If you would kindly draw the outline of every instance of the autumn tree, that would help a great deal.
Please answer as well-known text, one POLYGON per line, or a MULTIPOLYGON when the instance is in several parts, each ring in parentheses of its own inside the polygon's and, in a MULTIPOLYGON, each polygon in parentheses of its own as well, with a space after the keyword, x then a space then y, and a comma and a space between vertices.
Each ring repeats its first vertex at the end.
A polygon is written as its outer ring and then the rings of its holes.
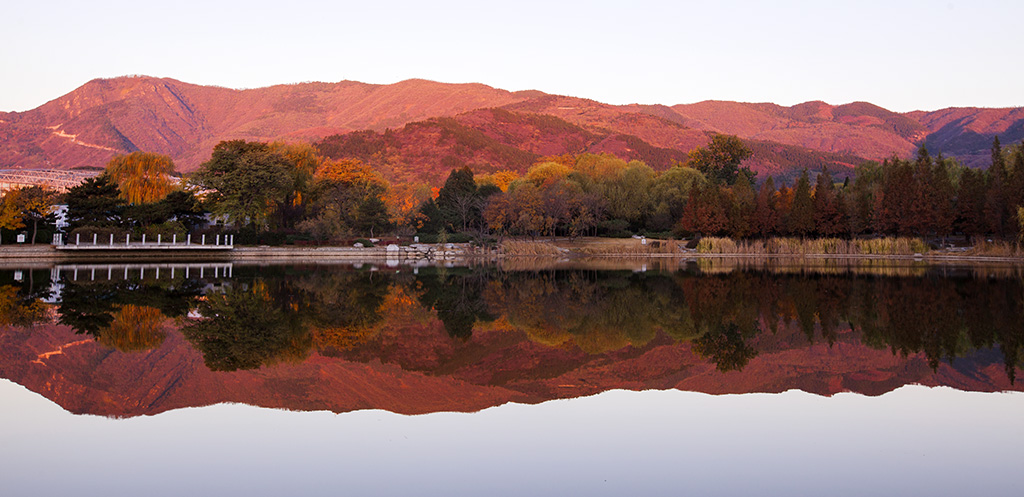
POLYGON ((1007 220, 1007 193, 1008 173, 1000 142, 997 135, 993 140, 991 152, 991 164, 989 168, 984 210, 987 223, 987 231, 999 236, 1005 235, 1007 220))
POLYGON ((744 173, 752 180, 756 175, 747 167, 741 167, 742 162, 752 155, 752 151, 736 136, 717 134, 712 137, 711 143, 704 147, 699 147, 690 152, 687 166, 698 170, 709 178, 714 178, 723 183, 729 185, 734 184, 740 173, 744 173))
POLYGON ((753 233, 754 228, 753 224, 756 207, 756 195, 746 175, 741 173, 730 190, 727 215, 729 222, 728 232, 732 238, 745 238, 753 233))
POLYGON ((608 217, 625 221, 632 229, 637 230, 642 228, 651 209, 651 201, 650 190, 655 174, 651 167, 640 161, 630 161, 625 167, 619 168, 612 173, 594 179, 595 190, 605 198, 608 217))
POLYGON ((670 230, 681 217, 691 190, 698 185, 703 185, 706 181, 703 174, 694 169, 677 165, 663 172, 653 179, 650 188, 650 200, 651 212, 647 220, 648 227, 655 231, 663 231, 670 230))
POLYGON ((846 194, 847 206, 847 213, 849 220, 851 234, 857 234, 866 232, 872 229, 874 225, 874 201, 880 187, 882 171, 881 164, 873 161, 868 161, 858 166, 855 170, 855 177, 846 194))
POLYGON ((944 237, 952 232, 955 219, 955 207, 954 202, 956 193, 949 169, 944 160, 940 156, 931 169, 928 187, 925 191, 926 202, 930 211, 927 228, 932 233, 944 237))
POLYGON ((313 205, 314 216, 299 224, 300 228, 313 232, 321 239, 341 236, 353 233, 368 233, 373 237, 375 230, 390 228, 390 218, 385 200, 388 194, 389 188, 387 181, 368 166, 356 159, 327 161, 319 167, 314 176, 313 194, 315 198, 313 205))
POLYGON ((770 177, 760 186, 756 199, 752 227, 753 233, 760 237, 765 238, 776 232, 779 223, 778 194, 772 177, 770 177))
POLYGON ((822 236, 833 237, 848 232, 844 223, 845 214, 843 206, 838 203, 836 190, 831 177, 826 168, 817 177, 814 194, 813 203, 815 231, 822 236))
POLYGON ((814 222, 815 218, 814 205, 811 193, 808 170, 805 168, 797 182, 795 187, 793 201, 788 221, 788 227, 790 232, 801 237, 805 237, 814 230, 815 225, 814 222))
POLYGON ((723 233, 728 227, 728 219, 727 212, 722 199, 721 190, 717 184, 709 184, 705 186, 697 186, 690 194, 690 198, 683 212, 680 227, 683 231, 705 235, 717 235, 723 233))
POLYGON ((966 236, 970 240, 985 233, 986 227, 984 205, 985 207, 985 185, 983 172, 971 169, 967 169, 961 174, 960 185, 956 201, 956 218, 954 222, 955 228, 966 236))
POLYGON ((175 171, 175 167, 170 157, 158 154, 138 151, 127 155, 116 156, 107 163, 105 171, 112 181, 117 184, 120 197, 128 203, 133 204, 151 203, 159 200, 175 189, 176 185, 172 177, 175 171))

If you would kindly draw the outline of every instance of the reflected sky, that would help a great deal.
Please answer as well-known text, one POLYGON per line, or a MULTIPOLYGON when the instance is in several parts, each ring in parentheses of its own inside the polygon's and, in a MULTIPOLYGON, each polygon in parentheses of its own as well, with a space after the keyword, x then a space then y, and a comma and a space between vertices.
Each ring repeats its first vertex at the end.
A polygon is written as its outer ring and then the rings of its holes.
POLYGON ((272 410, 239 405, 215 405, 123 420, 69 414, 47 400, 7 380, 0 380, 0 445, 0 465, 5 495, 650 495, 1019 495, 1018 474, 1022 459, 1024 393, 970 393, 939 387, 908 386, 875 398, 845 392, 830 398, 799 392, 715 396, 681 391, 610 391, 595 396, 533 405, 510 404, 471 414, 447 413, 407 416, 372 410, 341 414, 272 410))

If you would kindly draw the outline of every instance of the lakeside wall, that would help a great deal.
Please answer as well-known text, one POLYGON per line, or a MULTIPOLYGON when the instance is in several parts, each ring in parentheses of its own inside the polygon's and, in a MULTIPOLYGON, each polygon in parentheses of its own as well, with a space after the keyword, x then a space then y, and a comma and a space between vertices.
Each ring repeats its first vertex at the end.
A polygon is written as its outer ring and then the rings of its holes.
POLYGON ((741 254, 684 252, 668 253, 660 252, 642 253, 632 252, 595 254, 566 251, 557 255, 516 255, 489 253, 475 253, 463 244, 451 244, 447 249, 429 245, 405 246, 390 250, 385 247, 236 247, 232 250, 213 252, 204 251, 118 250, 98 250, 86 252, 60 251, 49 245, 12 245, 0 246, 0 262, 28 267, 36 265, 43 267, 50 263, 83 261, 108 262, 143 260, 154 261, 210 261, 296 263, 307 263, 325 261, 403 262, 429 260, 440 261, 542 259, 710 259, 813 260, 894 260, 954 263, 1001 263, 1024 264, 1024 258, 1015 256, 1002 256, 955 254, 922 254, 900 255, 856 254, 741 254))

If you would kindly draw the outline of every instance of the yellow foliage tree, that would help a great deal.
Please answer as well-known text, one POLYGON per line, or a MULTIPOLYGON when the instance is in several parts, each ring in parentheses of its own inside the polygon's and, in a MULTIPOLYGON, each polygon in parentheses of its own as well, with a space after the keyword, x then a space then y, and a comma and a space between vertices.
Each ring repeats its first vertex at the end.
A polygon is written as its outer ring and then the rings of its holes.
POLYGON ((519 173, 509 170, 502 170, 489 174, 479 175, 476 177, 476 181, 479 186, 488 185, 493 185, 497 187, 503 192, 507 192, 510 184, 520 177, 519 173))
POLYGON ((0 286, 0 326, 30 326, 45 319, 47 307, 45 303, 38 299, 27 300, 19 298, 17 287, 10 285, 0 286))
POLYGON ((434 194, 430 186, 422 183, 412 184, 404 183, 396 185, 389 190, 385 200, 391 220, 395 225, 400 227, 415 226, 419 214, 419 208, 423 203, 433 198, 434 194))
POLYGON ((525 177, 526 180, 532 182, 535 186, 540 187, 547 186, 567 177, 573 171, 569 167, 557 162, 544 162, 535 165, 529 169, 525 177))
POLYGON ((103 344, 117 349, 123 352, 131 352, 149 350, 157 347, 164 341, 165 335, 163 327, 166 318, 160 310, 152 307, 129 304, 122 307, 115 313, 109 328, 101 331, 98 341, 103 344))
POLYGON ((25 227, 23 210, 21 205, 22 201, 22 195, 20 190, 11 190, 4 195, 0 202, 0 228, 12 230, 20 229, 25 227))
POLYGON ((31 243, 35 243, 38 224, 42 220, 54 210, 54 192, 37 186, 8 191, 0 201, 0 227, 12 230, 16 230, 26 227, 26 220, 30 220, 33 225, 31 243))
POLYGON ((176 189, 172 176, 175 171, 175 167, 170 157, 158 154, 142 152, 134 152, 127 155, 116 156, 107 163, 106 172, 117 184, 120 192, 119 196, 131 204, 137 204, 157 202, 176 189))
POLYGON ((383 186, 387 186, 387 181, 378 173, 369 166, 357 159, 342 159, 338 160, 330 160, 322 162, 318 167, 315 173, 315 179, 319 181, 329 181, 337 183, 356 185, 363 185, 374 184, 383 186))

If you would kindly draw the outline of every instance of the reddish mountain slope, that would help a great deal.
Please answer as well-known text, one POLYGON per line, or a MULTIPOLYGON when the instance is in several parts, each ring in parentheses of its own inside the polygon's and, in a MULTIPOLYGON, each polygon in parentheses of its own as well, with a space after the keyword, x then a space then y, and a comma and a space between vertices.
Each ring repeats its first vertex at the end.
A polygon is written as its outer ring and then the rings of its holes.
POLYGON ((213 145, 225 139, 271 140, 285 138, 308 140, 356 129, 382 129, 430 117, 452 115, 477 108, 504 105, 526 97, 478 84, 453 85, 420 80, 411 80, 389 85, 372 85, 354 82, 297 84, 247 90, 236 90, 187 84, 175 80, 144 77, 125 77, 90 82, 69 94, 25 113, 0 113, 0 167, 31 168, 47 167, 68 168, 103 165, 113 154, 142 150, 170 155, 182 170, 191 170, 208 157, 213 145))
POLYGON ((907 114, 932 130, 925 142, 929 149, 941 150, 944 154, 956 156, 965 163, 975 167, 985 167, 991 163, 990 149, 993 142, 993 137, 998 135, 1004 145, 1024 140, 1024 108, 985 109, 981 108, 951 108, 932 112, 916 112, 907 114))
POLYGON ((519 113, 503 109, 481 109, 450 118, 439 118, 408 124, 400 130, 383 132, 363 131, 329 137, 316 144, 322 153, 334 158, 355 157, 370 163, 392 181, 417 181, 440 185, 451 169, 468 165, 478 172, 491 172, 503 169, 510 169, 522 172, 544 155, 609 152, 623 158, 643 160, 654 167, 664 169, 675 161, 685 161, 686 154, 684 150, 656 147, 636 137, 601 128, 579 126, 551 115, 519 113))
MULTIPOLYGON (((353 82, 292 84, 245 90, 194 85, 172 80, 141 76, 94 80, 72 92, 25 113, 0 113, 0 168, 50 168, 101 167, 114 154, 142 150, 171 155, 181 171, 191 171, 208 158, 213 145, 225 139, 314 141, 335 134, 364 130, 400 129, 405 124, 467 113, 458 122, 516 150, 536 155, 584 150, 613 152, 632 159, 657 155, 673 159, 707 142, 709 132, 731 133, 747 139, 756 152, 750 163, 755 170, 789 177, 801 168, 831 164, 841 171, 865 158, 880 159, 893 155, 911 156, 922 142, 933 152, 957 157, 972 166, 986 166, 993 135, 1008 143, 1024 138, 1024 109, 968 108, 898 114, 865 102, 834 106, 819 101, 790 106, 713 101, 684 105, 637 105, 615 106, 589 100, 530 91, 513 93, 479 84, 446 84, 414 79, 384 86, 353 82), (533 123, 511 125, 488 116, 487 108, 501 108, 533 123)), ((487 154, 452 152, 435 144, 418 144, 420 157, 407 165, 422 171, 416 177, 434 177, 448 168, 440 162, 449 155, 467 162, 491 160, 487 154)), ((490 167, 502 168, 514 163, 505 161, 490 167)))
MULTIPOLYGON (((452 169, 468 165, 480 174, 506 169, 524 172, 541 157, 551 155, 589 153, 610 153, 627 160, 642 160, 657 170, 663 170, 678 162, 685 162, 689 151, 708 142, 708 134, 655 116, 617 111, 612 107, 578 99, 551 98, 546 96, 539 102, 532 100, 501 108, 483 109, 461 114, 453 118, 439 118, 408 124, 401 129, 384 132, 360 131, 327 137, 316 144, 322 154, 335 158, 359 158, 379 170, 392 182, 424 182, 430 184, 441 184, 452 169), (569 107, 550 103, 566 100, 585 103, 569 112, 569 107), (523 112, 537 109, 543 113, 523 112), (547 112, 553 112, 566 117, 558 117, 547 112)), ((748 141, 754 153, 747 163, 754 171, 790 180, 805 167, 817 169, 826 164, 836 175, 843 176, 864 159, 856 157, 817 151, 791 145, 760 141, 748 141)))
POLYGON ((746 138, 798 146, 821 151, 879 159, 893 155, 906 156, 912 154, 928 133, 926 127, 911 118, 862 102, 858 102, 835 107, 822 102, 809 102, 785 108, 774 104, 753 104, 732 102, 706 101, 701 103, 645 110, 672 119, 687 126, 740 136, 746 138))

